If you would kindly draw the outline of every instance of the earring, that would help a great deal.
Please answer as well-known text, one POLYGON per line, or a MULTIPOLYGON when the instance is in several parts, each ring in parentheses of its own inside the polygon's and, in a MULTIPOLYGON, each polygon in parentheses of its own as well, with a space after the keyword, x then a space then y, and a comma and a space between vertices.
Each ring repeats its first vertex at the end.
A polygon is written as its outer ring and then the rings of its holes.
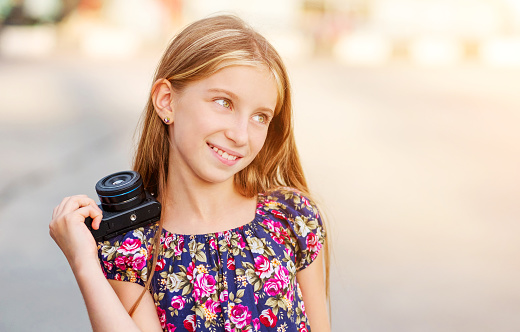
POLYGON ((164 120, 165 124, 169 124, 171 120, 169 119, 171 118, 168 117, 164 118, 164 120))

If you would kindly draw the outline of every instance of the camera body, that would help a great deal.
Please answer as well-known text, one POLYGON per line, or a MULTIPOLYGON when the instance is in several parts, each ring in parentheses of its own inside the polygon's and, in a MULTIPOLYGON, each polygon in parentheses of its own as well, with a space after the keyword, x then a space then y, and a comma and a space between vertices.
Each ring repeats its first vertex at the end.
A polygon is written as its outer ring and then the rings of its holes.
POLYGON ((140 174, 134 171, 122 171, 107 176, 98 181, 96 185, 96 191, 100 200, 99 206, 103 212, 103 216, 98 231, 92 228, 92 219, 89 217, 85 219, 85 223, 91 232, 96 241, 103 241, 110 238, 127 232, 159 220, 161 213, 161 205, 152 195, 145 191, 140 174))

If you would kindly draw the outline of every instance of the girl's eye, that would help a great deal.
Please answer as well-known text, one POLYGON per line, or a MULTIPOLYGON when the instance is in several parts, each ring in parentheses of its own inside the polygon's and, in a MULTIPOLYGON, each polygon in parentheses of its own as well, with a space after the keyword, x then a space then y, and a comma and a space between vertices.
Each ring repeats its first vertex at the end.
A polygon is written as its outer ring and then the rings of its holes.
POLYGON ((230 102, 228 100, 224 99, 218 99, 214 101, 221 106, 225 107, 226 108, 230 108, 231 106, 230 102))
POLYGON ((258 115, 254 115, 253 118, 254 121, 264 124, 267 123, 267 116, 266 116, 263 114, 256 114, 258 115))

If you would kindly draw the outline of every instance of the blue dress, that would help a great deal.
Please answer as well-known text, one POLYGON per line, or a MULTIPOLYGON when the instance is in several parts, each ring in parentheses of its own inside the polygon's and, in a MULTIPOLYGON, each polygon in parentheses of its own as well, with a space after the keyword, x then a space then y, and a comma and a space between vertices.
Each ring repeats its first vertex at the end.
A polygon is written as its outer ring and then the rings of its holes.
MULTIPOLYGON (((226 231, 199 235, 179 235, 163 230, 156 268, 152 277, 151 290, 156 306, 158 315, 164 331, 296 331, 310 331, 300 288, 295 273, 305 268, 316 258, 324 242, 325 234, 318 210, 312 202, 294 189, 282 188, 265 194, 259 194, 255 218, 246 225, 226 231)), ((152 244, 157 225, 153 224, 98 243, 101 266, 107 278, 137 283, 144 286, 152 263, 152 244)))

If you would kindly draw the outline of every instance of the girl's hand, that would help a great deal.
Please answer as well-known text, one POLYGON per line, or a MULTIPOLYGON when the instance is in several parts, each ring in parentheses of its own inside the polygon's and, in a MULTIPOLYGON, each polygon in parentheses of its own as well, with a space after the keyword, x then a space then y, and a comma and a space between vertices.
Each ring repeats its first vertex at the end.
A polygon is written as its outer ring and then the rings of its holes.
POLYGON ((53 211, 52 219, 49 225, 50 235, 61 249, 73 269, 80 263, 93 259, 97 261, 97 245, 91 233, 84 223, 86 217, 92 217, 92 227, 97 230, 102 219, 102 211, 96 204, 94 200, 84 195, 79 195, 65 198, 62 201, 53 211))

